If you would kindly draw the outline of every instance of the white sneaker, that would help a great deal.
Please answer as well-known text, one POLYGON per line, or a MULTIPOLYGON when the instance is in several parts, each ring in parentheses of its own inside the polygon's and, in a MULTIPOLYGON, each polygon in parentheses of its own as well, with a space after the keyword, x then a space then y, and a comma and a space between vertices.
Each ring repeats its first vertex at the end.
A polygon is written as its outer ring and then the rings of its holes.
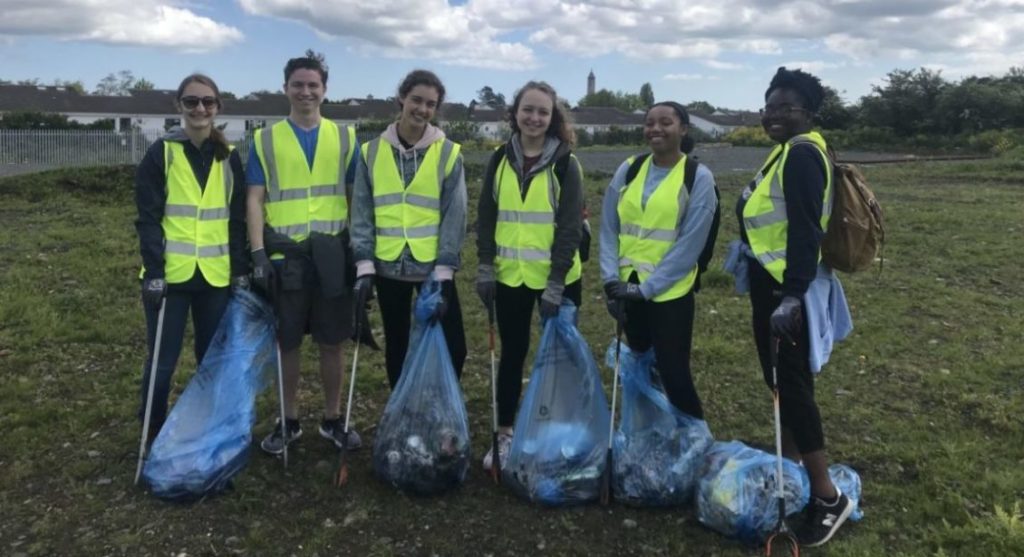
MULTIPOLYGON (((498 436, 499 463, 501 468, 504 469, 512 443, 512 436, 507 434, 499 433, 498 436)), ((493 463, 493 445, 484 456, 482 464, 485 471, 490 471, 493 463)))

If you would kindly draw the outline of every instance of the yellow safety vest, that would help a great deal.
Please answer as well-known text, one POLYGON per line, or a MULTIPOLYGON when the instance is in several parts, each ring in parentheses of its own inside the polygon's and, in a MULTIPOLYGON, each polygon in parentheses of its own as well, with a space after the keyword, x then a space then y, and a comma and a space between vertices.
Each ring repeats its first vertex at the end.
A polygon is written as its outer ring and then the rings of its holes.
POLYGON ((440 210, 441 186, 445 178, 451 173, 460 152, 460 145, 448 140, 434 142, 427 150, 411 182, 406 188, 389 144, 379 137, 364 144, 362 151, 371 179, 376 233, 375 244, 375 257, 382 261, 396 261, 408 244, 413 257, 420 262, 431 262, 437 260, 438 234, 441 219, 440 210))
POLYGON ((265 216, 267 224, 276 232, 286 235, 296 241, 302 241, 312 233, 338 234, 345 229, 349 215, 345 184, 345 176, 353 155, 352 146, 356 144, 355 130, 347 126, 340 126, 323 117, 320 122, 312 169, 289 122, 283 120, 266 129, 257 130, 253 143, 266 179, 266 191, 265 216))
MULTIPOLYGON (((779 283, 783 283, 783 275, 786 268, 786 255, 788 223, 784 194, 784 180, 783 171, 791 148, 798 143, 812 143, 819 151, 826 169, 826 186, 824 192, 822 213, 820 223, 823 230, 827 230, 832 208, 832 165, 826 153, 826 142, 818 131, 796 136, 773 148, 760 172, 754 179, 755 186, 743 209, 743 221, 750 247, 757 260, 779 283)), ((821 256, 819 249, 818 261, 821 256)))
POLYGON ((220 161, 214 159, 204 188, 201 188, 188 160, 182 143, 175 141, 164 141, 164 163, 167 194, 161 225, 164 233, 164 270, 166 282, 170 284, 185 283, 193 277, 197 266, 207 282, 214 287, 227 287, 230 282, 229 236, 228 222, 234 175, 228 160, 220 161))
MULTIPOLYGON (((544 289, 550 272, 551 262, 551 251, 555 233, 555 208, 559 197, 560 185, 551 165, 531 178, 525 199, 521 193, 518 176, 506 158, 502 157, 494 178, 498 212, 495 239, 497 250, 495 261, 497 281, 516 288, 524 283, 531 289, 544 289)), ((581 277, 581 264, 578 250, 574 253, 572 266, 565 277, 565 284, 571 284, 581 277)))
MULTIPOLYGON (((647 200, 646 206, 642 205, 643 187, 654 157, 647 157, 634 179, 621 189, 617 209, 620 223, 619 242, 619 271, 621 280, 627 280, 632 273, 636 272, 641 283, 652 273, 677 239, 679 222, 689 201, 689 194, 684 183, 686 161, 685 154, 658 185, 647 200)), ((693 269, 668 289, 652 299, 657 303, 684 297, 693 288, 699 268, 695 264, 693 269)), ((634 157, 626 160, 631 165, 634 157)))

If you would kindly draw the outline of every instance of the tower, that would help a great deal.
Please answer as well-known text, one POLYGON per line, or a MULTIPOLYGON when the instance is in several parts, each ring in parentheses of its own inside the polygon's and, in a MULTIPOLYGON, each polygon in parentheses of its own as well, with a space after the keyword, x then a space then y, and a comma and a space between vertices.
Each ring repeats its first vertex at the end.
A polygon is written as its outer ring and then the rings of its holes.
POLYGON ((591 70, 587 79, 587 96, 595 94, 596 90, 596 79, 592 69, 591 70))

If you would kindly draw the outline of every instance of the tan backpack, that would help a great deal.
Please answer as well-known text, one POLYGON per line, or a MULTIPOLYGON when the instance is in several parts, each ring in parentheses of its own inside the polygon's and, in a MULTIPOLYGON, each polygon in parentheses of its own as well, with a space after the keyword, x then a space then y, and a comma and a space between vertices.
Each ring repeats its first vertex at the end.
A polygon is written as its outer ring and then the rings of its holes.
POLYGON ((876 257, 881 255, 885 234, 883 212, 860 169, 851 164, 837 162, 830 149, 829 157, 833 164, 834 201, 830 221, 821 245, 822 259, 825 264, 834 269, 849 273, 864 271, 871 267, 876 257))

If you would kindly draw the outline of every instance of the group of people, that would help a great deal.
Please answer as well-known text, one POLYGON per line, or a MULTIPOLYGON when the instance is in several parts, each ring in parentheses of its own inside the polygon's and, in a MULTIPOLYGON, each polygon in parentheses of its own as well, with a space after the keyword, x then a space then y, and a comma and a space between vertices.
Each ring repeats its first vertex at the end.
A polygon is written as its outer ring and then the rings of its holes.
MULTIPOLYGON (((344 427, 341 411, 344 341, 366 330, 367 303, 375 294, 383 324, 387 378, 395 388, 409 343, 411 298, 429 276, 439 281, 442 300, 433 316, 443 329, 456 376, 461 374, 467 351, 460 300, 454 279, 467 229, 467 190, 460 147, 432 123, 445 98, 445 86, 433 72, 418 69, 406 75, 397 89, 398 118, 376 138, 359 145, 353 129, 320 117, 327 88, 328 70, 321 56, 309 52, 284 66, 284 91, 291 106, 288 118, 256 132, 246 166, 214 122, 223 102, 216 84, 207 75, 188 75, 176 91, 182 126, 154 143, 139 166, 136 175, 137 227, 143 264, 141 280, 150 351, 141 387, 144 407, 159 319, 163 321, 148 438, 154 439, 166 417, 170 383, 191 311, 197 362, 202 360, 233 288, 254 288, 274 303, 283 379, 284 424, 278 423, 259 445, 267 453, 278 454, 302 435, 296 398, 300 374, 300 346, 306 333, 317 343, 325 399, 319 434, 337 446, 355 450, 363 443, 355 429, 344 427)), ((813 283, 835 279, 821 263, 819 246, 831 212, 832 170, 824 139, 811 127, 825 94, 819 80, 803 71, 780 68, 766 91, 762 124, 777 145, 742 195, 736 209, 751 300, 754 339, 768 386, 777 357, 785 455, 807 467, 813 498, 796 530, 803 544, 826 543, 853 509, 849 500, 829 480, 820 415, 814 397, 814 373, 820 370, 823 348, 809 327, 832 302, 813 283)), ((489 158, 478 205, 476 291, 488 312, 495 317, 502 347, 497 381, 498 455, 489 450, 482 463, 486 469, 508 457, 535 307, 543 320, 556 315, 562 303, 582 304, 581 253, 589 251, 582 166, 573 154, 575 135, 567 110, 550 84, 530 80, 515 95, 508 114, 512 137, 489 158)), ((633 351, 653 349, 662 388, 675 408, 703 420, 704 412, 690 370, 695 291, 699 288, 698 258, 717 224, 718 198, 712 171, 695 160, 687 110, 676 102, 657 102, 646 111, 642 132, 651 152, 622 162, 604 193, 600 229, 599 265, 608 310, 633 351)))

